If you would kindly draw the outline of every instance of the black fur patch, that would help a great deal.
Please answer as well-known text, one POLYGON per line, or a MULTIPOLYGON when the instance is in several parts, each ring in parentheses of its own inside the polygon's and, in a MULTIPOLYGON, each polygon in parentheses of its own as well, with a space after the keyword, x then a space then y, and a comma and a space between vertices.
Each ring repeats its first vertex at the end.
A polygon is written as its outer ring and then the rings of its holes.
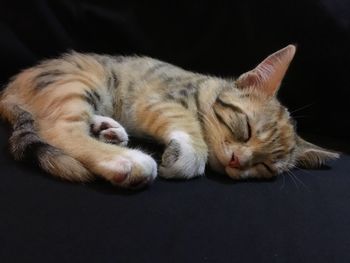
POLYGON ((188 102, 185 100, 181 99, 180 102, 183 107, 187 109, 188 109, 189 105, 188 107, 188 102))
POLYGON ((164 94, 166 95, 164 96, 166 100, 176 100, 175 96, 173 94, 167 93, 168 94, 164 94))
POLYGON ((29 151, 28 150, 29 145, 33 144, 34 143, 41 143, 40 139, 33 130, 25 129, 27 130, 15 130, 10 138, 10 148, 11 152, 15 157, 15 159, 20 160, 24 159, 26 155, 28 155, 29 151))
POLYGON ((240 108, 237 106, 227 102, 225 102, 221 99, 219 97, 216 99, 216 103, 220 104, 221 106, 229 108, 233 111, 241 114, 245 114, 244 113, 241 108, 240 108))
POLYGON ((169 64, 162 62, 160 62, 156 64, 155 65, 150 67, 146 72, 144 75, 144 78, 146 78, 156 73, 159 69, 169 66, 169 64))
POLYGON ((94 109, 96 111, 98 110, 98 106, 101 102, 101 98, 99 94, 95 91, 90 91, 86 90, 85 93, 85 97, 87 101, 94 109))
POLYGON ((51 70, 42 72, 37 75, 34 79, 35 84, 38 89, 42 89, 48 86, 53 83, 58 79, 56 78, 61 78, 65 73, 61 71, 56 69, 57 70, 51 70))
POLYGON ((240 94, 239 97, 242 98, 248 98, 252 95, 248 93, 244 94, 240 94))
POLYGON ((179 91, 179 95, 181 96, 188 97, 188 95, 189 95, 187 90, 186 89, 182 89, 179 91))
POLYGON ((38 160, 42 154, 44 154, 51 149, 56 149, 43 141, 42 141, 36 132, 32 115, 28 112, 18 107, 14 107, 14 112, 17 116, 16 124, 15 122, 14 127, 14 131, 11 136, 9 141, 10 143, 10 148, 11 152, 17 160, 24 160, 22 159, 31 160, 38 160))
POLYGON ((118 78, 116 74, 112 69, 111 71, 108 78, 107 82, 107 86, 109 90, 113 90, 117 88, 118 88, 119 84, 119 82, 118 78))

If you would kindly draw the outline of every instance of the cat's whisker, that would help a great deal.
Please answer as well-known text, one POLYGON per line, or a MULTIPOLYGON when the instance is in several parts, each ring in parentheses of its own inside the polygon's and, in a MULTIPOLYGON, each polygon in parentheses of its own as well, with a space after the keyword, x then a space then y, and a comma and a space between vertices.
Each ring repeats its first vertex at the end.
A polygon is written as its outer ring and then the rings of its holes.
POLYGON ((286 175, 287 174, 283 173, 281 175, 283 179, 283 182, 280 188, 281 191, 285 186, 285 177, 286 175))
POLYGON ((304 169, 302 169, 299 167, 295 165, 292 167, 294 168, 305 173, 310 174, 312 173, 304 169))
POLYGON ((310 104, 305 105, 301 107, 291 111, 290 112, 291 115, 294 113, 302 110, 312 106, 313 104, 314 106, 314 103, 310 103, 310 104))
POLYGON ((284 161, 280 162, 283 163, 285 165, 290 166, 294 169, 296 169, 305 173, 311 174, 310 172, 304 169, 302 169, 296 165, 292 163, 286 162, 282 162, 284 161))
POLYGON ((294 178, 305 188, 308 189, 304 182, 299 178, 298 178, 296 174, 295 174, 291 171, 290 171, 292 175, 293 173, 294 178))
POLYGON ((290 175, 290 177, 295 179, 298 182, 305 188, 308 189, 308 188, 303 181, 299 178, 298 177, 298 176, 291 171, 291 169, 295 169, 295 168, 301 171, 305 172, 307 172, 302 169, 301 169, 294 164, 292 163, 286 162, 282 162, 282 163, 291 167, 292 168, 285 171, 290 175))
POLYGON ((300 115, 298 116, 293 116, 293 119, 308 118, 311 116, 304 115, 300 115))
POLYGON ((285 171, 287 172, 287 173, 290 177, 298 190, 299 190, 299 188, 294 178, 292 172, 291 174, 290 170, 285 171))

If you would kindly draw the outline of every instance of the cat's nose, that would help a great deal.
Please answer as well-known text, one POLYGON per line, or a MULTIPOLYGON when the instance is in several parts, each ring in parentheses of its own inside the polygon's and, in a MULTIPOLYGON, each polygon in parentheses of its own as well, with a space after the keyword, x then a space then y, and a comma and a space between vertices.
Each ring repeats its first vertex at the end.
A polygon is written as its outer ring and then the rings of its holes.
POLYGON ((231 159, 229 163, 229 167, 234 168, 241 168, 241 166, 238 156, 233 153, 232 154, 231 159))

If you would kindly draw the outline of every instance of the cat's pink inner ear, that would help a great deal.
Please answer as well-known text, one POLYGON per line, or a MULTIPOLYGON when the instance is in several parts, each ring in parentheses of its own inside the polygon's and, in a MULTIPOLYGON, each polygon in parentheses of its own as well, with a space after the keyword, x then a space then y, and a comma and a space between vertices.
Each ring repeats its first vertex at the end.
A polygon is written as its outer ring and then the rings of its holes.
POLYGON ((294 56, 297 48, 293 45, 288 45, 288 46, 270 55, 255 68, 254 69, 243 74, 237 79, 237 83, 238 87, 243 88, 258 88, 270 96, 275 95, 292 60, 294 56))

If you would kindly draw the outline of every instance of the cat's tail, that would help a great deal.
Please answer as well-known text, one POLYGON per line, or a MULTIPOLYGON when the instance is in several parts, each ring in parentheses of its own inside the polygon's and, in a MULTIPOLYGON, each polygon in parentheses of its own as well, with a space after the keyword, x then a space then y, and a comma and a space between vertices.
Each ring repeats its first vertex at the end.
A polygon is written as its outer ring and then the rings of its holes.
POLYGON ((61 150, 49 144, 42 139, 37 132, 32 114, 20 107, 6 102, 0 98, 0 116, 8 120, 13 126, 13 132, 9 140, 10 150, 16 160, 28 160, 37 162, 40 167, 47 172, 55 176, 66 180, 82 182, 90 181, 93 177, 93 176, 79 161, 68 155, 61 150))

